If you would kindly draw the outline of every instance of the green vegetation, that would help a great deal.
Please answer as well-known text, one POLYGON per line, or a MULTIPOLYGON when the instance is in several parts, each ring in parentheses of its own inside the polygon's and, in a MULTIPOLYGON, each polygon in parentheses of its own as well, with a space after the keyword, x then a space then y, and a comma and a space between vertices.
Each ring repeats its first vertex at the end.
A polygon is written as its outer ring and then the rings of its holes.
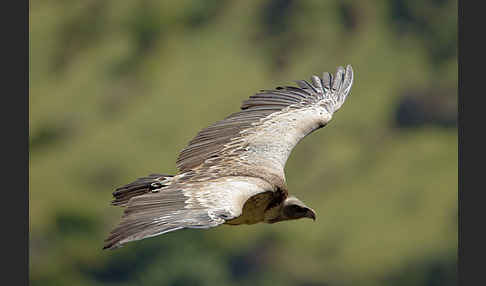
POLYGON ((442 101, 456 102, 457 74, 456 41, 457 1, 299 1, 283 0, 261 1, 115 1, 111 0, 65 1, 30 2, 30 77, 29 124, 30 150, 29 176, 30 192, 30 277, 32 285, 273 285, 455 285, 457 250, 457 128, 425 120, 411 128, 395 122, 396 111, 404 93, 412 89, 427 91, 442 90, 436 103, 426 108, 432 113, 442 101), (238 110, 240 103, 258 90, 292 84, 292 80, 305 79, 348 63, 354 65, 355 81, 349 99, 327 127, 304 139, 294 150, 287 163, 286 174, 290 191, 316 210, 317 222, 306 220, 269 225, 225 226, 209 230, 183 230, 129 244, 115 251, 101 251, 103 240, 121 216, 122 209, 109 206, 114 188, 153 172, 176 173, 175 162, 178 153, 200 129, 238 110))

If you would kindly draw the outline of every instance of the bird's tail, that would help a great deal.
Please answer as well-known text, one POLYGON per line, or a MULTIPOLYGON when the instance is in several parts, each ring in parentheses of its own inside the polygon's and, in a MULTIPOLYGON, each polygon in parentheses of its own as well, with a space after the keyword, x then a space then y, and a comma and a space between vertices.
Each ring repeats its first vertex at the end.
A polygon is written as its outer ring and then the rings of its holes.
POLYGON ((155 192, 159 189, 167 186, 170 184, 173 177, 172 175, 162 174, 151 174, 146 177, 139 178, 136 180, 126 185, 122 186, 118 188, 112 193, 114 198, 111 204, 117 206, 125 206, 132 197, 143 195, 150 192, 155 192))

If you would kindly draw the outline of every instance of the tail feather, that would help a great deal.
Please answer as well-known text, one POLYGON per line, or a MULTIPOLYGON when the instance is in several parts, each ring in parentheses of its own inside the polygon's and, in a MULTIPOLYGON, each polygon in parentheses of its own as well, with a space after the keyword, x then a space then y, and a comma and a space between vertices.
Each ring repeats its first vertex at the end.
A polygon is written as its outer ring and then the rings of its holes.
POLYGON ((165 174, 151 174, 146 177, 139 178, 131 183, 117 188, 113 193, 114 200, 110 203, 115 206, 125 206, 132 197, 143 195, 147 193, 155 191, 170 184, 170 179, 174 176, 165 174))

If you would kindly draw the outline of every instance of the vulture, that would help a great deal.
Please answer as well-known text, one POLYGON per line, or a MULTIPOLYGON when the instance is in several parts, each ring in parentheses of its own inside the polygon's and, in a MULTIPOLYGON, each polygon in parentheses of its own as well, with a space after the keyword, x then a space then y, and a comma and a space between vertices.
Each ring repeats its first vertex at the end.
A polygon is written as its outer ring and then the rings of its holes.
POLYGON ((315 211, 294 196, 289 195, 284 172, 284 168, 291 151, 300 140, 314 131, 327 125, 336 111, 340 109, 350 92, 353 81, 353 68, 348 64, 346 68, 339 66, 335 74, 324 72, 321 78, 313 74, 309 81, 301 80, 296 81, 297 86, 281 86, 271 90, 262 90, 243 102, 239 112, 234 113, 202 130, 188 144, 180 153, 176 162, 179 172, 175 175, 155 173, 138 179, 113 191, 112 205, 124 207, 124 211, 120 221, 105 240, 103 249, 115 249, 126 243, 160 235, 169 232, 186 228, 212 228, 223 224, 232 225, 263 223, 272 223, 303 218, 316 219, 315 211))

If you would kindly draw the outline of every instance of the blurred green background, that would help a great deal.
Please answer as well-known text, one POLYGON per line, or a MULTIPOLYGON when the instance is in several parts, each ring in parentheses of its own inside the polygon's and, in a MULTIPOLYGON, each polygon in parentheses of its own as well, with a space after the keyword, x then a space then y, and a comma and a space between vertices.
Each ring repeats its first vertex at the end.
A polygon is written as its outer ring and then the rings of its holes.
POLYGON ((296 285, 300 286, 369 285, 456 285, 458 164, 456 116, 457 106, 457 2, 444 0, 320 1, 273 0, 269 1, 215 1, 188 0, 178 1, 51 0, 30 2, 29 143, 30 249, 29 262, 31 285, 296 285), (178 153, 199 130, 237 110, 241 102, 260 89, 269 89, 327 71, 335 72, 337 65, 353 64, 355 79, 350 97, 328 126, 305 138, 294 150, 287 163, 286 174, 290 191, 317 211, 318 221, 302 220, 271 225, 224 226, 209 230, 183 230, 129 244, 114 251, 102 251, 103 240, 119 220, 123 209, 109 206, 114 188, 153 172, 176 173, 175 161, 178 153))

